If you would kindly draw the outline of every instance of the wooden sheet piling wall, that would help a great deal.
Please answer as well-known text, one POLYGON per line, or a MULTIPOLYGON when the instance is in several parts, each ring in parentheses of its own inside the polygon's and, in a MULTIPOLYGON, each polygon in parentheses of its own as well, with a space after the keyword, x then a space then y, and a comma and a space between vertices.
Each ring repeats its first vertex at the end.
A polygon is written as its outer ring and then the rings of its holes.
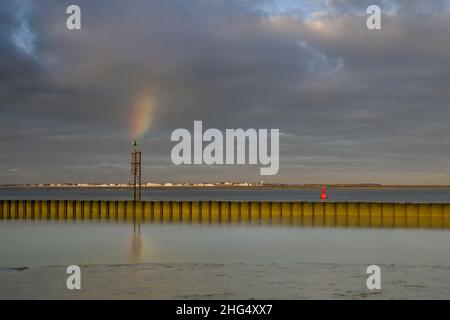
POLYGON ((0 200, 0 220, 50 220, 77 221, 86 220, 163 223, 200 223, 204 224, 219 223, 225 224, 232 223, 252 223, 259 224, 263 223, 306 226, 327 226, 403 228, 431 228, 450 229, 450 204, 425 203, 331 202, 243 202, 221 201, 96 201, 66 200, 0 200))

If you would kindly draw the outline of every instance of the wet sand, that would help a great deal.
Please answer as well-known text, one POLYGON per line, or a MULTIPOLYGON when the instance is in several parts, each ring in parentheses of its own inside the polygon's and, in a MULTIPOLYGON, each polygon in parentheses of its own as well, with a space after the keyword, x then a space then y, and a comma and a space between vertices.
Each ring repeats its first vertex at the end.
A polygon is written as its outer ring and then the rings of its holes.
POLYGON ((21 268, 0 268, 0 299, 7 299, 450 299, 450 267, 428 266, 380 265, 382 272, 382 289, 373 291, 366 289, 365 265, 326 264, 232 264, 203 264, 192 263, 172 264, 100 265, 82 265, 82 289, 78 291, 71 291, 66 288, 65 266, 21 268))

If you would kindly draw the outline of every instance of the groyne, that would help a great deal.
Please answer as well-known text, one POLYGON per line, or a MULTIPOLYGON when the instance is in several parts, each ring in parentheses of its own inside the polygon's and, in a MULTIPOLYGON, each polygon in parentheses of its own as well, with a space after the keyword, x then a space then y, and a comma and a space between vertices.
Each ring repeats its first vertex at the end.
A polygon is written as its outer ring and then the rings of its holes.
POLYGON ((310 226, 382 227, 417 228, 435 228, 450 229, 450 204, 424 203, 389 203, 367 202, 250 202, 228 201, 101 201, 61 200, 0 200, 0 219, 7 220, 54 220, 77 221, 87 220, 162 223, 258 223, 310 226))

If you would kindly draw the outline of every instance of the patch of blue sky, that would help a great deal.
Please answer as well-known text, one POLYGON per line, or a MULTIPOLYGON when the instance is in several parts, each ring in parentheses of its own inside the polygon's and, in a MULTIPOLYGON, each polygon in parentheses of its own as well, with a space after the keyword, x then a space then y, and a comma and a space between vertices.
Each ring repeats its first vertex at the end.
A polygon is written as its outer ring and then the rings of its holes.
POLYGON ((324 7, 325 0, 274 0, 270 1, 266 1, 259 5, 258 8, 268 15, 284 15, 282 14, 295 15, 301 17, 305 19, 313 18, 314 14, 324 10, 325 6, 324 7))
POLYGON ((14 8, 14 15, 17 24, 12 28, 11 35, 11 40, 17 48, 28 55, 34 56, 35 50, 35 44, 36 36, 31 29, 29 22, 29 20, 32 10, 32 2, 28 0, 16 0, 14 8))
POLYGON ((384 0, 383 5, 391 11, 397 13, 408 12, 412 11, 416 13, 429 13, 446 11, 450 11, 450 0, 442 0, 422 1, 400 0, 388 1, 390 0, 384 0))
POLYGON ((270 0, 263 1, 256 7, 267 15, 294 15, 306 19, 314 18, 317 12, 349 14, 365 14, 365 7, 372 4, 379 5, 383 12, 388 12, 399 13, 402 11, 407 11, 412 10, 417 13, 427 13, 445 10, 450 10, 450 0, 415 1, 407 0, 379 0, 355 2, 343 0, 342 2, 338 0, 270 0))

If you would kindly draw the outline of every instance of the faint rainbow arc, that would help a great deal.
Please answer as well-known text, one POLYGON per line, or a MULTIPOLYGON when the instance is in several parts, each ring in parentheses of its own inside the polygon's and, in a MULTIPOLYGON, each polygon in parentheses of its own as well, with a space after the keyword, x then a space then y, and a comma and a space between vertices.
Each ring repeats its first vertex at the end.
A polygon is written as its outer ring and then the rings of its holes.
POLYGON ((154 101, 150 93, 146 92, 142 94, 136 99, 132 109, 131 116, 131 123, 130 138, 135 139, 139 139, 148 131, 151 126, 153 117, 154 105, 154 101))

